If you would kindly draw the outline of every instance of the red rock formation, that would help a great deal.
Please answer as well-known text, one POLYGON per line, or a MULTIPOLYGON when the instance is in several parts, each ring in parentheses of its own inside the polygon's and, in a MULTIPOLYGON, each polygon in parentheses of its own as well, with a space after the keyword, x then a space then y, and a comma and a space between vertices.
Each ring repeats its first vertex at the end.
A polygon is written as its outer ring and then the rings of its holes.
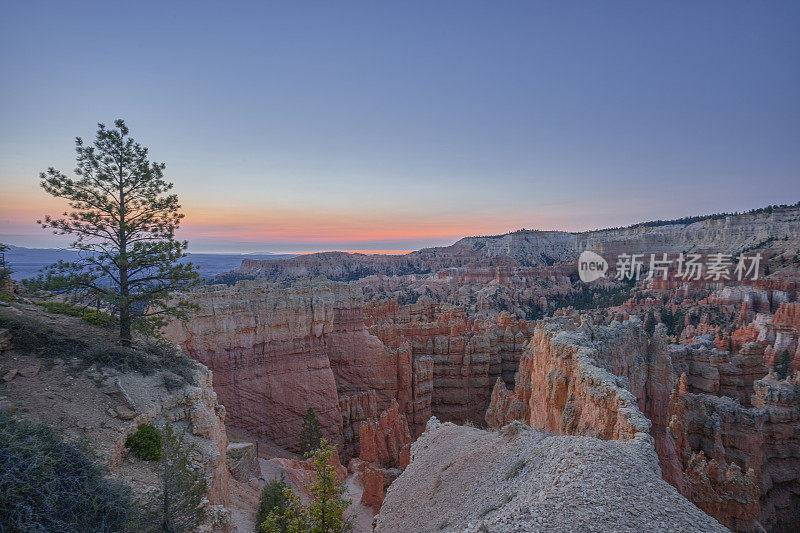
POLYGON ((411 441, 411 436, 406 419, 399 411, 399 405, 393 401, 391 407, 380 414, 379 419, 371 419, 362 423, 360 429, 360 459, 366 462, 375 463, 380 466, 389 468, 394 467, 404 468, 408 463, 408 453, 411 441))
POLYGON ((549 319, 537 327, 521 362, 514 392, 497 380, 486 416, 488 425, 496 428, 512 420, 522 420, 537 429, 559 434, 589 435, 608 440, 639 439, 657 452, 663 477, 705 511, 736 531, 761 531, 762 524, 771 530, 784 531, 800 517, 800 447, 797 443, 800 414, 800 373, 797 382, 758 378, 765 370, 760 343, 745 344, 739 354, 718 351, 711 341, 667 348, 662 330, 649 339, 636 321, 605 328, 590 326, 586 321, 579 327, 572 319, 549 319), (754 390, 752 408, 744 394, 754 390))
POLYGON ((389 409, 382 412, 380 416, 364 421, 360 428, 360 457, 351 460, 348 468, 350 472, 358 474, 363 490, 361 501, 364 505, 371 507, 376 514, 379 512, 385 491, 409 463, 410 457, 411 435, 405 416, 400 412, 399 404, 393 401, 389 409))
POLYGON ((392 353, 367 331, 362 318, 360 289, 346 284, 324 281, 314 281, 282 286, 253 282, 240 282, 234 287, 216 285, 201 288, 191 295, 200 308, 188 321, 173 321, 164 330, 164 335, 182 346, 186 353, 207 365, 214 373, 214 389, 229 411, 229 424, 291 450, 297 450, 303 415, 309 407, 313 408, 328 439, 335 444, 344 445, 345 458, 357 452, 357 429, 361 422, 388 406, 397 394, 399 381, 404 387, 408 372, 392 353))
POLYGON ((361 477, 363 488, 361 503, 371 508, 375 514, 379 513, 384 499, 384 479, 383 470, 369 463, 364 463, 359 468, 361 472, 361 477))
POLYGON ((380 338, 389 347, 410 351, 410 357, 413 362, 412 383, 413 407, 400 401, 402 411, 412 420, 412 434, 419 434, 431 413, 444 419, 459 422, 469 421, 480 423, 488 403, 494 379, 499 376, 511 383, 522 351, 527 341, 530 329, 528 324, 506 313, 493 320, 479 321, 468 319, 462 308, 445 306, 427 298, 421 298, 417 303, 401 306, 394 302, 381 302, 367 306, 365 313, 370 332, 380 338), (418 395, 418 385, 423 386, 422 395, 418 395), (432 382, 425 380, 430 375, 432 382), (430 405, 427 395, 430 390, 430 405))
POLYGON ((521 361, 514 392, 510 394, 497 384, 485 419, 491 427, 499 427, 524 412, 522 420, 534 428, 560 434, 586 435, 606 439, 629 439, 640 433, 648 433, 651 425, 637 405, 637 396, 641 395, 643 408, 649 372, 647 358, 631 361, 631 354, 648 354, 648 337, 630 323, 616 326, 607 336, 608 344, 596 349, 591 347, 592 328, 588 323, 580 327, 569 320, 555 319, 535 328, 532 340, 521 361), (633 389, 639 392, 636 396, 618 382, 618 378, 603 367, 609 366, 613 370, 617 368, 620 374, 627 373, 633 389))
POLYGON ((753 325, 759 329, 758 341, 768 345, 765 351, 765 360, 768 368, 774 368, 783 356, 785 352, 789 353, 791 371, 800 370, 800 302, 793 303, 782 303, 771 318, 764 315, 759 315, 753 325))
POLYGON ((675 367, 689 373, 681 376, 681 386, 673 393, 670 404, 670 432, 680 453, 686 479, 690 485, 688 497, 700 507, 736 531, 758 531, 761 525, 773 531, 790 531, 800 518, 800 462, 797 428, 800 418, 798 384, 795 380, 777 381, 774 376, 758 379, 765 371, 762 345, 750 342, 735 356, 715 352, 709 344, 684 346, 672 351, 675 367), (742 397, 748 390, 753 399, 742 397), (716 390, 710 395, 708 389, 716 390))

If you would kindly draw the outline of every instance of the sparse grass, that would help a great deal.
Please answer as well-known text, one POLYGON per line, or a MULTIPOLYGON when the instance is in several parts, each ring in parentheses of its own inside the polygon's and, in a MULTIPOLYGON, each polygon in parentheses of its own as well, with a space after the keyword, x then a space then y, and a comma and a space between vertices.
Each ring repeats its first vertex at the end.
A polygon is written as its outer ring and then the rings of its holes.
POLYGON ((505 479, 510 480, 515 478, 519 476, 523 471, 526 465, 525 459, 521 459, 516 461, 513 466, 511 470, 507 473, 505 479))
POLYGON ((48 311, 53 313, 64 314, 71 316, 78 317, 93 325, 109 327, 117 324, 116 317, 108 313, 92 308, 78 306, 65 302, 46 301, 36 303, 43 307, 48 311))
POLYGON ((85 342, 67 336, 42 322, 25 316, 2 314, 0 318, 0 327, 10 329, 15 349, 24 353, 30 353, 49 358, 61 357, 65 358, 80 357, 82 353, 86 351, 88 346, 85 342))
POLYGON ((65 440, 54 430, 46 426, 20 421, 0 411, 0 531, 85 531, 108 532, 122 531, 132 516, 134 508, 129 489, 122 483, 106 479, 104 469, 86 443, 65 440))
POLYGON ((104 337, 99 329, 96 336, 84 332, 73 336, 65 333, 66 329, 61 330, 28 316, 2 312, 0 316, 0 328, 5 328, 11 331, 14 347, 18 351, 47 359, 61 358, 66 360, 77 358, 87 366, 94 364, 124 371, 133 371, 145 375, 149 375, 159 370, 168 370, 176 374, 187 383, 193 384, 192 368, 195 363, 172 344, 154 339, 150 339, 132 347, 125 347, 114 344, 109 336, 104 337))

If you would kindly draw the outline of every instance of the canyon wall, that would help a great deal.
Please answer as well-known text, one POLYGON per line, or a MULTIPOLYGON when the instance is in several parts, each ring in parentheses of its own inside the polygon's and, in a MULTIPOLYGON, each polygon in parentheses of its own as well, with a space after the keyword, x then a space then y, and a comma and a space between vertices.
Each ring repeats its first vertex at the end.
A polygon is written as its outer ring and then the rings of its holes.
POLYGON ((756 343, 745 344, 739 354, 731 356, 727 351, 718 350, 708 339, 697 343, 670 349, 676 372, 680 372, 680 381, 670 400, 670 434, 674 437, 690 488, 690 499, 711 515, 727 517, 730 527, 743 531, 751 530, 755 520, 771 531, 791 531, 800 519, 800 435, 797 430, 800 425, 800 376, 780 381, 773 373, 764 377, 764 347, 756 343), (762 377, 753 379, 760 372, 762 377))
POLYGON ((623 253, 670 253, 691 252, 734 253, 766 246, 775 241, 790 241, 781 243, 782 247, 797 247, 800 242, 800 207, 791 207, 756 213, 709 217, 692 223, 646 224, 625 228, 619 228, 577 233, 523 230, 503 235, 484 237, 469 237, 458 241, 455 245, 465 245, 481 252, 483 256, 507 255, 525 264, 547 264, 551 262, 567 262, 575 260, 582 250, 592 250, 608 258, 623 253))
POLYGON ((402 306, 393 301, 383 301, 366 305, 365 318, 370 332, 382 340, 386 346, 410 353, 414 368, 412 393, 416 395, 423 377, 431 380, 424 384, 424 392, 429 395, 422 410, 407 411, 415 434, 419 434, 431 413, 448 421, 482 423, 494 380, 500 378, 511 384, 524 347, 530 336, 531 325, 522 320, 518 320, 507 313, 485 321, 469 319, 463 308, 443 305, 423 296, 417 303, 402 306), (417 366, 425 364, 424 372, 417 371, 417 366))
POLYGON ((531 325, 506 313, 489 320, 468 320, 463 308, 439 304, 428 298, 401 307, 395 300, 364 304, 358 285, 317 279, 284 285, 245 280, 232 287, 221 285, 202 287, 191 294, 199 308, 188 320, 171 322, 164 330, 164 335, 214 372, 214 387, 228 411, 228 424, 293 451, 298 449, 302 417, 310 406, 322 424, 326 436, 343 450, 343 461, 358 455, 361 424, 376 418, 396 401, 398 413, 407 421, 412 437, 420 434, 432 413, 452 421, 482 423, 495 378, 511 385, 522 352, 530 336, 531 325))
POLYGON ((192 293, 192 301, 200 307, 188 320, 171 322, 162 332, 167 338, 181 345, 185 352, 210 368, 214 374, 214 388, 229 414, 228 423, 291 450, 297 451, 303 415, 310 406, 321 422, 326 438, 354 453, 360 423, 388 406, 397 394, 399 375, 410 373, 398 367, 398 358, 365 328, 362 316, 360 289, 348 284, 316 280, 283 286, 253 282, 240 282, 234 287, 219 285, 203 287, 192 293))
MULTIPOLYGON (((795 206, 734 215, 716 215, 685 222, 663 223, 647 223, 625 228, 618 228, 578 233, 555 231, 521 230, 501 235, 463 238, 450 246, 424 249, 401 255, 349 254, 342 252, 329 252, 305 255, 289 259, 244 260, 241 266, 231 273, 233 278, 254 277, 278 281, 306 277, 325 276, 331 279, 349 281, 376 274, 392 276, 411 274, 434 274, 444 269, 463 267, 493 258, 504 257, 511 261, 506 264, 513 270, 523 267, 574 262, 582 250, 592 250, 610 258, 622 253, 674 253, 687 252, 738 253, 746 250, 783 251, 800 249, 800 207, 795 206)), ((500 279, 511 276, 509 269, 493 272, 485 273, 500 279)))

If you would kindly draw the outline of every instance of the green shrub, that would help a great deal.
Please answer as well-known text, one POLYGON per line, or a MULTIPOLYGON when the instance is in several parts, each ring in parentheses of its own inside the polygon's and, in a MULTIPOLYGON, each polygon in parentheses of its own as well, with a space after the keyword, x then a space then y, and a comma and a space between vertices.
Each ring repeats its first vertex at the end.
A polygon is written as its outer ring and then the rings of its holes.
POLYGON ((162 457, 162 442, 161 435, 157 429, 151 425, 147 424, 143 424, 138 427, 137 431, 129 436, 126 440, 125 446, 130 449, 131 453, 136 457, 145 461, 159 461, 162 457))
POLYGON ((7 290, 0 290, 0 301, 7 302, 5 303, 10 303, 16 301, 16 298, 12 292, 7 290))
POLYGON ((270 513, 274 511, 275 515, 279 516, 278 525, 282 530, 286 530, 286 522, 283 518, 288 505, 288 499, 285 492, 290 488, 282 475, 280 480, 273 479, 266 483, 262 490, 259 501, 259 505, 256 516, 256 532, 262 532, 261 525, 267 518, 270 513))
POLYGON ((122 530, 133 514, 133 505, 129 490, 123 483, 106 479, 103 467, 84 441, 66 441, 50 427, 19 421, 0 411, 0 531, 52 531, 75 532, 80 531, 109 532, 122 530))
POLYGON ((148 505, 150 517, 149 523, 155 526, 154 531, 166 533, 192 532, 196 531, 206 516, 206 497, 208 486, 204 471, 191 458, 197 454, 196 445, 186 440, 186 433, 177 433, 170 424, 166 424, 161 433, 163 445, 162 459, 159 468, 159 481, 157 489, 150 500, 148 505))

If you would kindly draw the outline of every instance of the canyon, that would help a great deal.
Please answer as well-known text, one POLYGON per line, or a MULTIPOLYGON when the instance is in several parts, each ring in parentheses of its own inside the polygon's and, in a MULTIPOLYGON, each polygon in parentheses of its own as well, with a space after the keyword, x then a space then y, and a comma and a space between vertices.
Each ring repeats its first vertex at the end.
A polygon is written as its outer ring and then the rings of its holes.
MULTIPOLYGON (((207 531, 252 531, 259 490, 270 480, 284 478, 306 504, 314 497, 306 488, 314 467, 300 455, 304 415, 312 409, 326 439, 337 447, 331 464, 351 503, 353 531, 462 531, 564 530, 579 527, 625 530, 792 531, 800 519, 800 211, 797 206, 583 233, 521 231, 499 236, 465 238, 451 246, 397 256, 327 253, 277 260, 246 260, 226 277, 173 298, 195 304, 188 316, 168 321, 159 333, 194 361, 192 385, 171 390, 172 377, 93 369, 82 382, 102 384, 84 394, 96 404, 92 417, 113 419, 87 432, 104 448, 109 469, 144 495, 152 488, 152 473, 136 471, 123 442, 138 424, 171 422, 185 430, 200 450, 197 462, 209 482, 207 531), (627 281, 608 276, 590 284, 580 281, 575 258, 586 248, 605 254, 704 252, 763 254, 758 279, 681 279, 675 275, 627 281)), ((17 356, 9 332, 0 332, 5 393, 31 398, 46 419, 60 424, 50 387, 27 393, 21 389, 36 371, 50 381, 66 380, 63 369, 7 367, 17 356)), ((10 312, 34 313, 39 306, 17 301, 10 312)), ((94 427, 95 423, 69 421, 67 429, 94 427)))
MULTIPOLYGON (((543 435, 586 438, 631 450, 638 464, 686 500, 733 531, 789 531, 800 519, 800 402, 798 398, 800 311, 797 289, 800 211, 797 206, 741 214, 582 233, 521 231, 502 236, 465 238, 453 245, 394 257, 338 253, 313 254, 280 261, 245 261, 230 277, 234 284, 206 286, 190 293, 198 308, 188 320, 170 322, 163 334, 214 373, 214 388, 227 410, 226 426, 270 447, 297 453, 302 416, 310 406, 318 416, 327 438, 338 445, 340 461, 361 488, 360 503, 377 515, 378 530, 393 530, 387 524, 426 515, 411 498, 408 480, 431 474, 414 462, 465 438, 451 423, 489 429, 495 437, 474 435, 469 439, 500 439, 509 449, 537 447, 543 435), (761 253, 770 277, 751 280, 683 280, 673 276, 627 283, 605 278, 588 287, 577 279, 575 258, 585 248, 605 254, 698 252, 761 253), (439 419, 444 423, 432 430, 429 421, 439 419)), ((499 529, 521 510, 510 498, 483 515, 458 523, 464 530, 490 523, 499 529)), ((477 491, 468 478, 457 482, 477 491)))

